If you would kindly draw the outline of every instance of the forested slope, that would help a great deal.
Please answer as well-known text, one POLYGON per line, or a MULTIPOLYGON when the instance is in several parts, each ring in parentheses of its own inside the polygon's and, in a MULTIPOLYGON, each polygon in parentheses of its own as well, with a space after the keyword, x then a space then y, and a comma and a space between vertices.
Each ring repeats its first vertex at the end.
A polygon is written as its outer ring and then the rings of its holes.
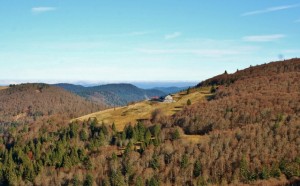
POLYGON ((299 58, 285 61, 258 66, 250 73, 249 69, 237 72, 240 75, 229 74, 218 76, 210 80, 200 83, 198 88, 193 88, 180 93, 187 95, 192 92, 202 92, 205 85, 209 85, 205 90, 211 87, 211 94, 205 94, 207 99, 202 99, 196 102, 188 103, 173 116, 166 116, 163 110, 156 110, 152 112, 149 120, 126 125, 123 131, 117 131, 116 123, 105 123, 94 118, 83 121, 74 121, 70 124, 62 126, 51 132, 42 128, 32 137, 26 138, 27 132, 19 128, 13 128, 1 136, 0 141, 0 184, 25 185, 108 185, 116 186, 137 185, 155 186, 160 185, 272 185, 296 185, 300 183, 300 107, 299 58), (191 139, 188 134, 193 134, 191 139))
POLYGON ((44 84, 23 84, 19 85, 11 85, 8 89, 0 90, 0 123, 13 122, 32 122, 42 117, 54 115, 63 115, 71 118, 85 114, 93 112, 106 108, 105 104, 95 104, 82 98, 79 96, 70 93, 62 89, 57 87, 44 84))

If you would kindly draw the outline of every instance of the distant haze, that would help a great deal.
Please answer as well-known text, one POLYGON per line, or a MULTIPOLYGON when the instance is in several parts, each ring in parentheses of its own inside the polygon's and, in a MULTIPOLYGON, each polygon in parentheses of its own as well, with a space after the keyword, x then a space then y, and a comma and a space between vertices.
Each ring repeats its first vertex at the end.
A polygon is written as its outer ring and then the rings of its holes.
POLYGON ((134 85, 140 88, 147 89, 149 89, 159 87, 190 87, 194 86, 200 82, 202 80, 196 81, 131 81, 133 82, 127 81, 112 81, 114 82, 104 81, 95 82, 89 81, 49 81, 45 80, 45 81, 25 80, 26 81, 18 80, 0 80, 0 86, 6 86, 10 84, 32 83, 45 83, 49 84, 64 83, 68 83, 76 85, 81 85, 87 87, 92 86, 109 84, 122 83, 129 83, 134 85))
POLYGON ((149 89, 149 88, 164 87, 190 87, 194 86, 200 82, 200 81, 198 82, 133 82, 132 84, 140 88, 149 89))

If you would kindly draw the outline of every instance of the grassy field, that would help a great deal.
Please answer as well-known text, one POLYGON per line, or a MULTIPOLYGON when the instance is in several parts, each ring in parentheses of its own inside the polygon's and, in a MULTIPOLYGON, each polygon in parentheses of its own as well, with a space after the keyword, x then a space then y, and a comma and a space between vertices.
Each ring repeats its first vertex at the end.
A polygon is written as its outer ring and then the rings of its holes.
MULTIPOLYGON (((187 105, 187 100, 190 99, 192 104, 198 102, 203 101, 205 97, 210 95, 209 90, 211 89, 208 87, 206 88, 196 89, 192 89, 188 95, 185 91, 172 95, 175 102, 171 103, 155 102, 149 101, 143 101, 127 106, 114 108, 94 113, 77 118, 79 120, 87 120, 90 118, 97 118, 98 122, 103 122, 110 125, 114 122, 116 126, 117 130, 122 131, 125 125, 129 123, 134 124, 140 119, 150 119, 152 112, 156 109, 161 109, 164 115, 170 116, 181 110, 185 106, 187 105)), ((196 140, 191 137, 189 137, 192 142, 196 140)))
POLYGON ((9 88, 6 86, 0 86, 0 90, 3 90, 9 88))
POLYGON ((190 135, 184 134, 180 136, 181 140, 186 141, 184 142, 195 144, 203 143, 207 143, 209 140, 209 136, 207 135, 190 135))

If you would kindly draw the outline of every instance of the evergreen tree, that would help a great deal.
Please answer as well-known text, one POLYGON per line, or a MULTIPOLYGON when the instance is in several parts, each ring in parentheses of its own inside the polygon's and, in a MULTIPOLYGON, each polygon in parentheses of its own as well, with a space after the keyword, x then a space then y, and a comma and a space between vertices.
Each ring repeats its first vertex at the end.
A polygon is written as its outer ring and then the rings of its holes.
POLYGON ((159 124, 155 124, 154 129, 154 135, 157 139, 161 131, 161 125, 159 124))
POLYGON ((88 174, 88 176, 87 174, 83 185, 86 186, 92 186, 93 184, 93 179, 92 175, 88 174))
POLYGON ((188 98, 187 103, 188 106, 191 105, 191 100, 189 99, 188 98))
POLYGON ((186 154, 185 153, 182 157, 180 164, 180 167, 184 169, 187 168, 189 163, 188 158, 186 154))
POLYGON ((115 135, 117 131, 114 121, 112 125, 112 130, 115 135))
POLYGON ((123 176, 121 172, 120 171, 120 170, 115 171, 117 172, 112 172, 111 178, 111 182, 113 186, 125 186, 126 184, 123 176))
POLYGON ((176 128, 172 135, 172 139, 175 140, 176 140, 180 138, 180 134, 178 129, 176 128))
POLYGON ((110 182, 108 178, 104 178, 102 181, 102 186, 111 186, 110 182))
POLYGON ((125 152, 125 155, 129 154, 129 151, 130 153, 133 147, 133 145, 131 141, 129 141, 129 143, 127 144, 124 154, 125 152))
POLYGON ((106 141, 105 136, 102 130, 99 135, 99 143, 101 146, 106 145, 106 141))
POLYGON ((145 139, 144 137, 146 145, 149 145, 151 141, 151 133, 149 129, 148 129, 145 134, 145 139))
POLYGON ((142 178, 139 176, 138 176, 135 183, 135 186, 144 186, 144 184, 142 178))
POLYGON ((249 180, 249 178, 250 172, 248 166, 248 161, 247 161, 245 156, 244 155, 240 163, 240 172, 242 179, 246 182, 250 181, 249 180))
POLYGON ((104 135, 107 136, 108 134, 108 130, 105 124, 104 123, 103 121, 102 124, 101 129, 104 135))
POLYGON ((73 186, 79 186, 80 184, 80 182, 77 175, 76 174, 72 180, 72 182, 73 186))
POLYGON ((207 186, 208 185, 204 178, 203 177, 199 177, 199 179, 197 181, 197 186, 207 186))
POLYGON ((121 138, 122 136, 122 141, 125 141, 126 139, 126 132, 127 131, 123 130, 122 134, 121 138))
POLYGON ((187 94, 190 94, 190 86, 187 90, 187 94))
POLYGON ((262 169, 261 173, 260 174, 260 178, 263 179, 269 179, 270 177, 270 172, 268 168, 264 166, 262 169))
POLYGON ((117 156, 113 151, 112 156, 112 160, 115 161, 117 160, 117 156))
POLYGON ((125 128, 126 134, 126 138, 128 139, 132 139, 134 136, 134 130, 132 126, 130 124, 129 126, 125 128))
POLYGON ((146 129, 143 123, 139 122, 138 123, 135 127, 135 129, 137 133, 137 141, 144 141, 144 137, 145 135, 146 129))
POLYGON ((153 177, 149 180, 147 185, 150 186, 159 186, 160 185, 158 180, 154 177, 153 177))
POLYGON ((216 88, 215 85, 213 85, 210 90, 210 93, 215 93, 216 92, 216 88))
POLYGON ((65 154, 63 158, 62 167, 67 168, 71 168, 72 167, 72 163, 70 158, 69 155, 65 154))
POLYGON ((152 160, 150 162, 150 167, 154 169, 155 170, 159 169, 160 166, 157 155, 153 155, 152 160))
POLYGON ((70 137, 73 138, 77 138, 78 134, 78 127, 79 127, 76 123, 72 123, 69 125, 70 129, 70 137))
POLYGON ((197 159, 194 164, 193 174, 195 178, 196 177, 200 176, 201 172, 201 164, 199 160, 197 159))

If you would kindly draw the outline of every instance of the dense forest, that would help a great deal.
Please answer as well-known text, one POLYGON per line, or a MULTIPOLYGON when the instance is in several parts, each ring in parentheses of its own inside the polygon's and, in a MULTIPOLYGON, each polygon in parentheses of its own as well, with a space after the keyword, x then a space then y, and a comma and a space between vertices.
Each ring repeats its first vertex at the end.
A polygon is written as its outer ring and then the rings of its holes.
MULTIPOLYGON (((176 185, 279 185, 300 184, 300 88, 300 58, 284 61, 271 63, 253 67, 230 74, 225 73, 208 80, 199 83, 198 87, 205 86, 211 86, 211 94, 207 95, 206 99, 198 103, 187 104, 183 110, 170 117, 165 116, 162 110, 153 111, 151 120, 126 126, 123 131, 117 131, 114 123, 104 123, 94 118, 84 121, 76 121, 57 127, 55 118, 48 119, 37 132, 23 127, 12 127, 1 134, 0 143, 0 183, 12 185, 104 185, 116 186, 135 185, 139 186, 176 185), (184 135, 199 135, 200 142, 193 142, 185 140, 184 135)), ((197 86, 185 92, 197 91, 197 86)))
POLYGON ((79 96, 77 96, 57 87, 44 84, 23 84, 19 85, 10 85, 9 89, 0 90, 0 122, 1 126, 12 124, 14 125, 21 124, 27 124, 34 123, 42 119, 53 116, 53 117, 57 116, 61 117, 63 116, 67 119, 69 119, 93 112, 103 109, 108 107, 103 103, 96 103, 96 104, 86 100, 79 96))

